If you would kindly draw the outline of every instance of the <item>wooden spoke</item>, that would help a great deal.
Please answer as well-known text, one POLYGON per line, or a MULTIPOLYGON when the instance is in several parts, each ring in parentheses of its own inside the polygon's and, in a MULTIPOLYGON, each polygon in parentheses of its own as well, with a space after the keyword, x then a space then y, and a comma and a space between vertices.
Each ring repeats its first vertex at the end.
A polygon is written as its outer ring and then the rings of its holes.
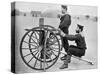
POLYGON ((57 44, 50 44, 47 46, 52 46, 52 45, 56 47, 59 45, 57 44))
POLYGON ((28 61, 28 65, 30 62, 34 57, 33 57, 28 61))
MULTIPOLYGON (((37 53, 39 55, 41 51, 37 50, 39 51, 34 54, 36 57, 37 53)), ((38 57, 38 56, 37 55, 37 57, 38 57)))
POLYGON ((47 66, 48 68, 48 63, 46 61, 47 66))
POLYGON ((32 41, 37 45, 39 44, 35 41, 34 41, 32 37, 28 34, 26 34, 30 37, 31 37, 32 41))
MULTIPOLYGON (((34 37, 38 35, 33 36, 32 34, 32 38, 35 38, 39 44, 39 39, 36 37, 34 37)), ((35 32, 35 34, 36 34, 36 33, 35 32)))
POLYGON ((40 68, 42 68, 42 62, 40 60, 40 68))
POLYGON ((33 46, 37 46, 35 45, 34 45, 25 41, 22 41, 33 46))
POLYGON ((53 51, 58 52, 60 51, 57 51, 53 49, 53 51))
POLYGON ((37 49, 37 47, 33 48, 21 48, 24 50, 33 49, 37 49))
POLYGON ((46 53, 45 53, 50 59, 51 60, 52 60, 50 56, 46 53))
MULTIPOLYGON (((36 34, 37 33, 34 33, 36 38, 38 41, 39 42, 38 38, 36 34)), ((38 33, 38 35, 39 35, 39 34, 38 33)))
POLYGON ((56 58, 58 56, 52 51, 51 51, 54 56, 55 54, 56 58))
POLYGON ((37 63, 37 58, 34 65, 34 69, 37 63))
POLYGON ((50 45, 54 45, 57 41, 52 41, 54 42, 50 43, 50 45))
MULTIPOLYGON (((40 69, 42 69, 42 61, 41 61, 40 62, 40 69)), ((40 61, 41 59, 40 60, 41 54, 39 51, 40 58, 39 56, 40 61)))
POLYGON ((53 50, 54 49, 58 49, 59 51, 59 48, 51 47, 49 47, 53 50))
POLYGON ((36 56, 38 53, 37 51, 34 55, 36 56))
MULTIPOLYGON (((35 67, 37 63, 37 58, 34 65, 34 67, 35 67)), ((39 53, 37 57, 38 59, 39 55, 39 53)))
POLYGON ((48 67, 48 63, 46 62, 47 67, 48 67))
MULTIPOLYGON (((55 55, 57 58, 57 55, 51 50, 53 50, 55 49, 49 48, 49 51, 50 49, 53 55, 55 55)), ((58 52, 59 51, 57 51, 57 52, 58 52)), ((56 50, 55 50, 55 51, 56 51, 56 50)))
MULTIPOLYGON (((36 34, 35 31, 31 34, 35 34, 35 36, 32 35, 33 38, 38 39, 36 34)), ((37 31, 36 32, 39 34, 37 31)))
POLYGON ((35 51, 31 52, 28 54, 22 57, 30 56, 29 55, 37 51, 36 49, 35 51))
POLYGON ((37 38, 32 35, 32 37, 36 39, 37 38))

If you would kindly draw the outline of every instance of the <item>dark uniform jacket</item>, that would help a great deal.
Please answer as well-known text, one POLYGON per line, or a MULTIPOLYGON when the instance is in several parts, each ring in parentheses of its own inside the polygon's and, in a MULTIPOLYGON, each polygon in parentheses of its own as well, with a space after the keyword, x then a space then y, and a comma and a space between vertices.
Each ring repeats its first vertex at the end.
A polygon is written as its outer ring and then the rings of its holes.
POLYGON ((63 15, 60 19, 61 20, 60 23, 59 27, 64 33, 68 34, 68 29, 71 23, 71 16, 68 14, 63 15))
MULTIPOLYGON (((63 15, 60 19, 60 23, 59 28, 66 34, 70 33, 68 31, 68 30, 71 23, 71 16, 68 14, 63 15)), ((63 46, 65 50, 66 53, 68 50, 69 44, 68 43, 68 39, 67 41, 66 37, 62 37, 63 46)))
POLYGON ((66 38, 71 41, 75 41, 78 48, 82 49, 86 49, 86 44, 84 36, 83 38, 81 34, 77 34, 75 35, 66 35, 66 38))

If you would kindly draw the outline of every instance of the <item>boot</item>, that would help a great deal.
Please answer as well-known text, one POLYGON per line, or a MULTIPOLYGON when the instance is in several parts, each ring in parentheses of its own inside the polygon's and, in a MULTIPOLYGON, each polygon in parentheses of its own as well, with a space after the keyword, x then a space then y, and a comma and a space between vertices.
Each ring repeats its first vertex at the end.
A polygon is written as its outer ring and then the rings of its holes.
POLYGON ((64 64, 58 69, 63 69, 68 68, 68 61, 66 60, 65 59, 64 64))
POLYGON ((71 55, 67 55, 67 59, 66 59, 68 62, 69 64, 71 61, 71 55))
POLYGON ((71 61, 71 55, 64 55, 66 56, 61 57, 62 62, 63 61, 67 60, 69 64, 71 61))

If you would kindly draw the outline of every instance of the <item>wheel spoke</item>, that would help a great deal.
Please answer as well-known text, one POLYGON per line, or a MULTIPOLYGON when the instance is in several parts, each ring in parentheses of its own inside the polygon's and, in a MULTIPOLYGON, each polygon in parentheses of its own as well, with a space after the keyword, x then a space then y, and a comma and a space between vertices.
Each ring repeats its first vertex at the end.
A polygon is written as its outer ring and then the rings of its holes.
POLYGON ((57 51, 53 49, 53 51, 58 52, 60 51, 57 51))
POLYGON ((40 60, 40 68, 42 68, 42 62, 40 60))
POLYGON ((52 60, 50 56, 46 53, 45 53, 50 59, 51 60, 52 60))
POLYGON ((54 56, 55 54, 56 58, 58 56, 52 51, 51 51, 54 56))
POLYGON ((37 63, 37 58, 34 65, 34 69, 37 63))
POLYGON ((22 57, 30 56, 29 55, 37 51, 36 49, 35 51, 31 52, 28 54, 22 57))
POLYGON ((26 34, 30 37, 31 37, 32 41, 37 45, 39 44, 33 40, 33 38, 28 34, 26 34))
POLYGON ((30 62, 34 57, 33 57, 28 61, 28 65, 30 62))
POLYGON ((59 48, 51 47, 49 48, 54 49, 58 50, 57 49, 59 50, 59 48))
POLYGON ((34 49, 38 49, 36 47, 34 48, 22 48, 23 50, 34 49))
POLYGON ((51 41, 50 45, 54 45, 57 41, 56 40, 52 42, 51 41))
MULTIPOLYGON (((37 33, 34 33, 37 40, 39 43, 39 40, 36 34, 37 33)), ((38 35, 39 35, 39 34, 38 33, 38 35)))
POLYGON ((36 56, 38 53, 37 51, 34 55, 36 56))
POLYGON ((33 35, 31 36, 39 41, 39 38, 38 40, 37 36, 35 32, 35 36, 33 35))
MULTIPOLYGON (((49 48, 51 51, 53 55, 57 57, 57 55, 51 50, 53 50, 55 49, 49 48)), ((59 51, 57 51, 57 52, 58 52, 59 51)), ((55 50, 55 51, 56 51, 56 50, 55 50)))
POLYGON ((52 45, 56 47, 57 46, 59 45, 57 44, 48 44, 48 46, 52 46, 52 45))
MULTIPOLYGON (((56 50, 55 49, 50 47, 49 49, 50 49, 51 51, 60 52, 56 50)), ((58 47, 58 49, 59 49, 59 48, 58 47)))
POLYGON ((25 41, 22 41, 33 46, 36 46, 32 44, 25 41))
MULTIPOLYGON (((37 63, 37 58, 34 65, 34 69, 37 63)), ((39 55, 39 53, 37 57, 38 59, 39 55)))
POLYGON ((37 44, 39 43, 39 39, 35 37, 32 35, 32 38, 35 38, 37 40, 37 42, 33 40, 33 43, 36 43, 37 44), (37 43, 38 42, 38 43, 37 43))
MULTIPOLYGON (((39 56, 40 53, 39 49, 38 52, 37 51, 34 55, 36 56, 38 53, 39 56)), ((38 56, 37 56, 37 57, 38 57, 38 56)))
MULTIPOLYGON (((40 69, 42 69, 42 62, 40 61, 40 69)), ((41 60, 40 57, 41 57, 41 53, 39 51, 40 56, 39 59, 40 60, 41 60)))
POLYGON ((46 62, 47 67, 48 67, 48 63, 46 62))

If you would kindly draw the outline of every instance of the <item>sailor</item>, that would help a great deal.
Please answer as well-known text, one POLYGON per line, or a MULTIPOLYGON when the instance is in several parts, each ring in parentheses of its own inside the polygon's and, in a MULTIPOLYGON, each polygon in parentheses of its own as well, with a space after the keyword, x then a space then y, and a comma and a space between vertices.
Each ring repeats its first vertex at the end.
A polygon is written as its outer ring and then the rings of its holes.
MULTIPOLYGON (((67 11, 68 9, 69 8, 65 5, 61 5, 62 14, 58 15, 59 19, 60 17, 60 23, 58 31, 59 30, 60 30, 64 32, 66 34, 70 33, 69 32, 69 29, 68 31, 70 24, 71 26, 71 15, 69 15, 67 11)), ((69 44, 68 43, 68 39, 67 41, 66 37, 62 37, 63 41, 61 42, 63 42, 63 46, 66 53, 68 50, 69 44)), ((67 55, 63 55, 65 56, 61 57, 61 60, 64 60, 65 59, 67 55)))

